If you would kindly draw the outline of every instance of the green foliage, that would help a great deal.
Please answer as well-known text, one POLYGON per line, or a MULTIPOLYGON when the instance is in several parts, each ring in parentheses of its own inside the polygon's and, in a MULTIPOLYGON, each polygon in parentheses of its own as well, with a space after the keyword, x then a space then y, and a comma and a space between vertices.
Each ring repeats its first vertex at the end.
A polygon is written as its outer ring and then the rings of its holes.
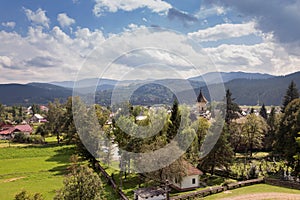
POLYGON ((266 121, 268 117, 266 107, 265 109, 265 104, 263 104, 261 108, 259 113, 261 117, 263 117, 266 121))
POLYGON ((27 191, 24 190, 20 192, 21 193, 16 194, 14 200, 44 200, 43 196, 39 193, 35 193, 34 195, 29 194, 27 191))
POLYGON ((181 115, 179 109, 178 101, 176 100, 175 100, 172 107, 172 112, 170 118, 170 122, 167 133, 167 141, 170 142, 178 133, 180 127, 181 119, 181 115))
POLYGON ((18 143, 28 143, 39 144, 43 144, 44 142, 44 138, 42 136, 38 135, 28 135, 21 132, 17 132, 14 137, 12 141, 18 143))
POLYGON ((232 94, 228 88, 226 91, 226 109, 225 122, 228 124, 230 124, 233 119, 237 119, 239 117, 238 112, 240 112, 240 108, 239 108, 238 104, 237 104, 233 101, 236 99, 232 98, 232 94))
POLYGON ((250 152, 250 157, 252 157, 252 152, 254 148, 262 148, 263 146, 263 139, 264 139, 267 127, 267 125, 264 119, 261 117, 254 114, 251 114, 246 117, 246 121, 243 126, 243 141, 246 146, 247 150, 251 151, 250 152))
POLYGON ((295 82, 293 80, 288 87, 288 90, 287 88, 286 93, 283 99, 282 108, 282 112, 285 112, 285 110, 288 104, 294 100, 295 99, 299 98, 299 93, 295 82))
MULTIPOLYGON (((203 171, 212 173, 213 174, 216 167, 228 169, 233 160, 233 156, 234 156, 232 147, 228 141, 228 131, 227 127, 224 127, 220 130, 222 131, 216 143, 211 150, 207 149, 206 151, 210 151, 209 152, 200 162, 199 168, 200 167, 203 171)), ((210 142, 215 140, 213 139, 219 135, 215 132, 218 132, 222 126, 223 122, 220 118, 216 118, 216 122, 214 122, 206 137, 205 142, 212 143, 210 142)))
POLYGON ((297 143, 295 138, 298 136, 298 132, 300 132, 300 99, 296 99, 294 100, 288 104, 282 117, 280 123, 279 131, 276 135, 276 151, 284 156, 291 166, 292 165, 293 165, 295 161, 293 157, 295 155, 299 152, 300 149, 297 143))
POLYGON ((100 178, 99 175, 95 174, 93 170, 87 166, 85 165, 79 165, 76 161, 74 162, 73 162, 70 168, 70 172, 67 176, 64 181, 64 187, 60 190, 58 191, 56 197, 55 195, 54 200, 72 200, 76 199, 81 200, 98 200, 103 199, 102 196, 103 196, 102 191, 102 183, 100 178))

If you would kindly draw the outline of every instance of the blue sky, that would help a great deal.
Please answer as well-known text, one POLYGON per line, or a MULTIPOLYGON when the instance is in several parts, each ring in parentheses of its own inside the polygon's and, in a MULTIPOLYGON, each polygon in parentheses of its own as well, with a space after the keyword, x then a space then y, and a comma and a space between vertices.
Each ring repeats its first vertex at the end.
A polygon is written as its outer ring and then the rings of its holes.
POLYGON ((175 78, 187 78, 211 71, 239 71, 267 73, 277 75, 283 75, 300 70, 300 0, 272 0, 268 1, 252 0, 184 0, 63 0, 25 0, 0 1, 0 83, 24 83, 36 81, 44 82, 70 80, 94 77, 120 79, 175 78))

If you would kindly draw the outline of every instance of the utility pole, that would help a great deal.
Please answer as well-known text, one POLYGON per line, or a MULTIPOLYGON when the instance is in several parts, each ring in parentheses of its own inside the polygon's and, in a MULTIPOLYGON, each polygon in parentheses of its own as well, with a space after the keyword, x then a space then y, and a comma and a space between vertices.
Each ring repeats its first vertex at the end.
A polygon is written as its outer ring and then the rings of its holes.
POLYGON ((170 189, 169 191, 169 182, 167 179, 166 181, 165 189, 166 193, 166 200, 170 200, 169 193, 170 189))

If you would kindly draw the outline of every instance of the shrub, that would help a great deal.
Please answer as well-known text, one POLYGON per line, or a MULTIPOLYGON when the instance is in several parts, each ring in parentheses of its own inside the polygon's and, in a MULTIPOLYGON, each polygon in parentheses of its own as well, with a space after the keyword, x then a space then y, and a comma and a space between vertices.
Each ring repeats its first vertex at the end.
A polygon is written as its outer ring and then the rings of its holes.
POLYGON ((44 200, 44 198, 40 193, 36 193, 33 195, 31 195, 31 194, 24 190, 20 192, 21 193, 16 194, 14 200, 44 200))

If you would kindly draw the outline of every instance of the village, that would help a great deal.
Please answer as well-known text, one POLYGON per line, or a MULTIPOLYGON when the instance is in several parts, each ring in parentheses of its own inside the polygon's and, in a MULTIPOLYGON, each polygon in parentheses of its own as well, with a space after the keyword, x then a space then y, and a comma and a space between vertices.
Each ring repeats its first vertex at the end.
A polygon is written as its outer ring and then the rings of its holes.
MULTIPOLYGON (((249 185, 265 183, 279 185, 293 185, 292 189, 299 184, 298 160, 289 160, 283 161, 279 150, 282 140, 276 141, 281 130, 280 125, 281 107, 262 106, 240 106, 234 103, 230 90, 226 90, 226 107, 223 122, 211 111, 212 105, 200 89, 194 105, 190 109, 190 115, 181 115, 187 107, 180 104, 175 100, 172 106, 163 105, 143 106, 137 105, 133 106, 129 105, 129 114, 124 118, 120 107, 113 112, 99 105, 95 105, 95 113, 101 128, 100 132, 108 137, 108 141, 99 143, 94 153, 87 145, 83 150, 81 143, 85 144, 85 139, 81 138, 82 143, 78 138, 75 123, 69 120, 72 115, 72 101, 81 101, 77 98, 69 98, 65 105, 57 101, 48 105, 34 105, 27 108, 23 107, 11 107, 1 106, 3 120, 0 126, 0 134, 1 140, 10 144, 18 143, 48 145, 46 141, 49 136, 56 139, 58 145, 75 144, 79 150, 81 159, 89 161, 91 165, 114 191, 124 199, 144 200, 183 199, 201 197, 249 185), (184 134, 195 134, 195 138, 191 142, 185 153, 177 157, 176 161, 166 165, 161 169, 153 171, 136 173, 137 169, 141 161, 139 157, 129 157, 127 151, 146 153, 145 148, 151 151, 157 148, 161 148, 178 135, 184 134), (134 127, 142 127, 154 123, 153 118, 164 122, 164 127, 159 134, 150 137, 153 142, 145 140, 128 137, 126 131, 122 129, 121 123, 132 123, 134 127), (211 150, 205 156, 201 157, 202 148, 214 133, 210 131, 220 123, 225 123, 211 150), (179 133, 180 122, 184 118, 190 124, 179 133), (164 121, 161 117, 167 117, 171 122, 164 121)), ((299 99, 289 99, 293 104, 285 103, 286 111, 298 103, 299 99)), ((293 151, 290 158, 295 159, 293 151)), ((293 81, 287 91, 293 86, 293 81)), ((181 148, 179 143, 177 148, 181 148)))

